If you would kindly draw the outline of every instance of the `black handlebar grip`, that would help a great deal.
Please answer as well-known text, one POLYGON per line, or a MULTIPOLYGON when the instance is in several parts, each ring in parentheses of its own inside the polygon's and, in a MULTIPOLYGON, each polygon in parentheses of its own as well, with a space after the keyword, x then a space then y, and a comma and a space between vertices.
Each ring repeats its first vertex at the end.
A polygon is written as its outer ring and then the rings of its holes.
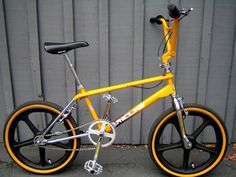
POLYGON ((165 18, 161 15, 156 16, 158 17, 154 17, 150 18, 150 22, 152 23, 156 23, 160 25, 163 23, 159 20, 162 18, 165 18))
POLYGON ((168 5, 169 16, 172 18, 179 18, 181 16, 181 12, 180 11, 176 6, 177 5, 171 4, 168 5))
POLYGON ((151 17, 153 18, 150 18, 150 23, 155 23, 156 22, 156 18, 155 17, 151 17))

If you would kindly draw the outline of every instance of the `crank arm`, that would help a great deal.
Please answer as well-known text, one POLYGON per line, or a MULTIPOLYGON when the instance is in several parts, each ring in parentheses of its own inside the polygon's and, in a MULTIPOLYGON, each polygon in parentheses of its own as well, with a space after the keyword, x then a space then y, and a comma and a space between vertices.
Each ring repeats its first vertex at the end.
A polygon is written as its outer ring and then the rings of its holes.
POLYGON ((94 159, 92 160, 87 161, 84 166, 84 169, 89 172, 89 173, 98 175, 102 173, 103 169, 103 167, 99 164, 97 162, 99 153, 101 146, 102 137, 98 137, 100 138, 98 139, 95 152, 94 159))
POLYGON ((96 162, 98 158, 99 152, 101 147, 101 143, 102 137, 99 137, 96 148, 94 158, 95 163, 96 162))

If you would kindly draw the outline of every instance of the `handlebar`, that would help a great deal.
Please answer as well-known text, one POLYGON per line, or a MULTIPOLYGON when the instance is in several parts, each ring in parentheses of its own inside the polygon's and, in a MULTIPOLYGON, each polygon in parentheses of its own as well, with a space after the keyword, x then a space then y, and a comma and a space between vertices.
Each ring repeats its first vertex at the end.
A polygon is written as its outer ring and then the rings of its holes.
POLYGON ((169 16, 174 19, 170 19, 172 20, 165 19, 162 15, 159 15, 155 17, 150 18, 150 22, 152 23, 156 23, 163 26, 163 28, 166 44, 167 51, 162 55, 162 63, 164 64, 168 63, 169 60, 176 55, 176 47, 177 37, 178 27, 179 19, 180 21, 183 17, 188 15, 193 9, 194 8, 192 8, 187 11, 184 10, 184 8, 181 12, 174 4, 169 4, 167 8, 168 8, 169 16), (172 26, 170 26, 166 23, 170 21, 173 21, 172 26))
POLYGON ((150 18, 150 22, 153 23, 157 23, 159 25, 163 24, 162 23, 160 19, 165 17, 161 16, 163 15, 157 15, 159 16, 150 18))
MULTIPOLYGON (((178 7, 174 4, 169 4, 167 7, 169 16, 174 19, 178 19, 177 18, 180 20, 184 17, 183 16, 187 16, 190 12, 194 10, 195 9, 191 8, 186 11, 183 9, 180 11, 178 7), (182 15, 182 18, 181 16, 182 15)), ((162 18, 166 21, 168 22, 172 20, 169 20, 165 18, 161 15, 159 15, 155 17, 151 17, 150 20, 151 23, 158 23, 156 24, 161 25, 162 23, 161 18, 162 18)))

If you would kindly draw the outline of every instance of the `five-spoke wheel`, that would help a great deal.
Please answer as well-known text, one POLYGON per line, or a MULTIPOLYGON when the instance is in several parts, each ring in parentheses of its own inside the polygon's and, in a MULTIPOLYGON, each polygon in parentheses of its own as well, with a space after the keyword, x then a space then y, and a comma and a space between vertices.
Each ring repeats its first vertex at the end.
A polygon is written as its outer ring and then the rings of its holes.
MULTIPOLYGON (((78 143, 77 139, 73 139, 61 142, 54 143, 49 145, 40 143, 41 144, 37 144, 37 142, 43 142, 43 138, 50 139, 56 138, 53 136, 40 136, 45 129, 58 115, 62 110, 58 105, 52 103, 39 101, 32 101, 34 102, 29 102, 23 105, 17 109, 10 115, 8 120, 5 126, 4 134, 4 138, 5 144, 7 151, 12 159, 20 166, 25 169, 31 172, 42 174, 48 174, 56 172, 63 169, 69 165, 77 155, 77 152, 73 151, 68 151, 68 149, 75 149, 78 147, 78 143), (47 149, 47 147, 59 148, 62 150, 55 152, 55 150, 47 149)), ((68 116, 63 123, 57 122, 51 129, 49 133, 68 130, 72 129, 77 126, 74 120, 71 116, 68 116)), ((60 136, 56 136, 57 138, 70 136, 75 135, 79 132, 73 131, 67 133, 60 136)))
POLYGON ((209 172, 219 164, 223 157, 226 151, 227 147, 227 133, 224 124, 220 118, 215 112, 210 109, 206 107, 195 104, 185 104, 184 106, 188 112, 188 117, 187 115, 184 121, 187 126, 192 128, 187 129, 187 136, 191 143, 192 143, 192 147, 190 149, 186 149, 183 144, 177 117, 176 113, 174 109, 170 109, 163 113, 158 120, 154 123, 149 136, 149 151, 153 161, 160 169, 169 174, 182 177, 187 176, 200 176, 209 172), (167 135, 172 134, 172 137, 167 135))

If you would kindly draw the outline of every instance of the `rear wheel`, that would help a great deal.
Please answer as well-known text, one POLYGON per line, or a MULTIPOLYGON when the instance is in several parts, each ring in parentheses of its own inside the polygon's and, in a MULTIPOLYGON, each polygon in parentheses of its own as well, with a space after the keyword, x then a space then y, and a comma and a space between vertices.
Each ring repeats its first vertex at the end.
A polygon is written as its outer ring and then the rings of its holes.
POLYGON ((226 151, 227 147, 227 132, 224 124, 220 117, 213 111, 207 107, 195 104, 185 104, 184 106, 188 111, 189 115, 185 119, 184 121, 186 125, 191 125, 191 130, 187 130, 187 136, 193 145, 191 149, 185 149, 183 143, 181 139, 179 126, 176 111, 172 108, 163 113, 157 121, 153 125, 149 135, 149 152, 151 157, 153 161, 160 169, 169 174, 175 176, 183 177, 192 176, 200 176, 209 172, 217 166, 221 161, 226 151), (174 136, 168 138, 166 135, 170 132, 175 132, 174 136))
MULTIPOLYGON (((28 171, 35 173, 44 174, 48 174, 56 172, 63 169, 69 165, 73 161, 77 154, 77 151, 70 151, 66 150, 67 149, 75 149, 79 146, 77 139, 73 139, 65 141, 59 142, 49 145, 45 144, 45 148, 34 145, 34 140, 35 136, 40 135, 46 128, 58 115, 63 109, 57 105, 53 103, 38 101, 32 101, 34 102, 29 102, 21 106, 10 115, 8 120, 6 123, 4 131, 4 136, 5 146, 11 158, 21 167, 28 171), (51 146, 51 147, 57 148, 65 149, 65 150, 56 151, 46 148, 51 146)), ((76 127, 76 123, 72 117, 68 116, 63 123, 57 122, 51 129, 48 133, 52 133, 58 131, 63 131, 72 129, 76 127)), ((64 137, 75 135, 79 133, 74 130, 68 133, 57 137, 57 138, 64 137)), ((53 137, 47 137, 50 138, 55 138, 53 137)))

